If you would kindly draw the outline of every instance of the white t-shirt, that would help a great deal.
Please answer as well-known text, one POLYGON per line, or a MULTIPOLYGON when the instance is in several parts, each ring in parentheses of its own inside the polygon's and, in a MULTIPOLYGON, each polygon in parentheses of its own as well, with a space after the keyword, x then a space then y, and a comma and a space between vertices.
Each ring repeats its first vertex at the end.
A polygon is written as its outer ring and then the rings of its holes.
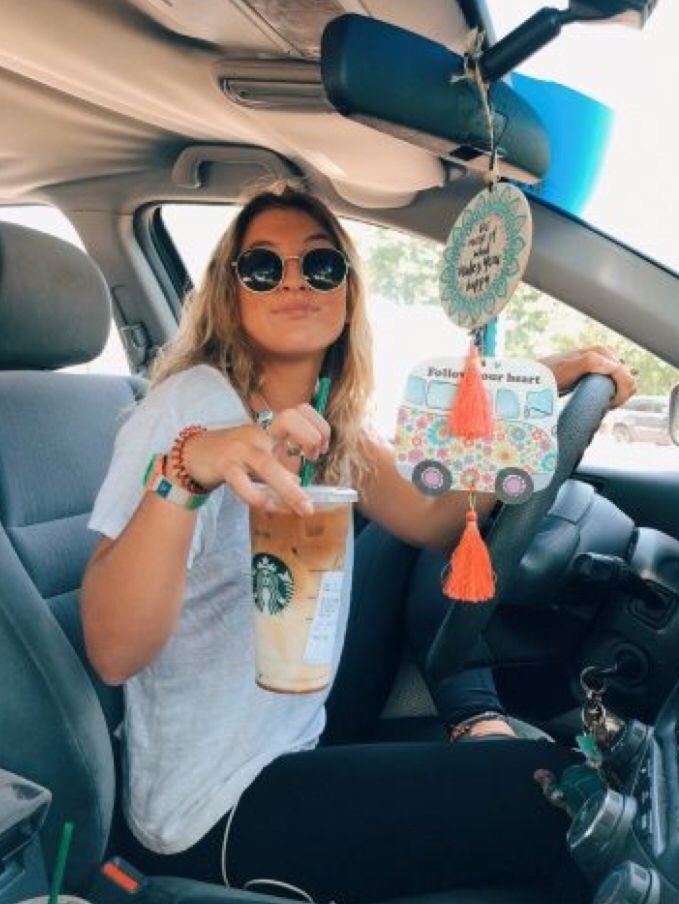
MULTIPOLYGON (((148 849, 165 854, 180 852, 198 841, 234 804, 263 768, 281 754, 315 747, 326 722, 324 704, 329 689, 305 696, 270 693, 255 685, 251 563, 247 507, 224 485, 213 492, 199 513, 190 551, 183 610, 176 630, 155 660, 125 683, 124 741, 125 745, 123 807, 132 832, 148 849)), ((152 453, 168 451, 178 432, 187 425, 234 426, 251 421, 230 382, 212 366, 199 365, 166 379, 136 407, 117 435, 111 465, 96 501, 88 527, 115 539, 128 523, 143 496, 142 476, 152 453)), ((353 562, 353 543, 350 531, 332 673, 334 679, 345 633, 353 562)))

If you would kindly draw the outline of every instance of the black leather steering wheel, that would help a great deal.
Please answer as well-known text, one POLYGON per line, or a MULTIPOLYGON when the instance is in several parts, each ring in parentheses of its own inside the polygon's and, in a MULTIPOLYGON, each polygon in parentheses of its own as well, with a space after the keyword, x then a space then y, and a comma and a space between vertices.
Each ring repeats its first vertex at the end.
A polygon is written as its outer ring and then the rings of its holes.
POLYGON ((483 604, 456 604, 451 606, 433 642, 427 658, 427 670, 434 680, 439 681, 463 669, 468 662, 472 652, 491 619, 497 606, 501 604, 512 579, 544 516, 550 509, 560 488, 573 472, 602 421, 615 391, 615 385, 610 377, 592 374, 585 377, 579 382, 559 418, 557 430, 558 446, 558 464, 550 485, 544 490, 536 493, 525 503, 513 506, 503 505, 486 538, 496 574, 496 594, 490 602, 483 604))

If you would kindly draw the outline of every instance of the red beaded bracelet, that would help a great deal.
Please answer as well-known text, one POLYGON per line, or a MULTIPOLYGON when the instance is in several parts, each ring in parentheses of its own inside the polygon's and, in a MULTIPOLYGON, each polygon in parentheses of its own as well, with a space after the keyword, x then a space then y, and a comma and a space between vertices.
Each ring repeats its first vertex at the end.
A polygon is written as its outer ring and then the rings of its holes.
POLYGON ((190 438, 206 431, 206 427, 199 425, 190 425, 181 430, 174 441, 169 456, 173 469, 175 481, 182 487, 190 493, 198 495, 206 495, 209 491, 191 477, 186 468, 183 458, 185 444, 190 438))

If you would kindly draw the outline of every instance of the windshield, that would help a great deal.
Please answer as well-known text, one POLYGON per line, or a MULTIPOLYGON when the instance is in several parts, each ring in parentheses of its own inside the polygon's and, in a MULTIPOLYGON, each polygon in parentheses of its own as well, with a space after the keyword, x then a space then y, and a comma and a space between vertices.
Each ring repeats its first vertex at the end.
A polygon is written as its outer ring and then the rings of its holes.
MULTIPOLYGON (((679 29, 679 3, 669 0, 659 3, 642 31, 611 24, 574 24, 563 28, 561 35, 521 65, 513 86, 532 103, 548 126, 553 153, 552 164, 542 194, 547 200, 679 273, 679 245, 675 221, 679 203, 679 177, 674 162, 679 141, 679 119, 673 94, 679 81, 679 55, 675 47, 679 29), (558 83, 562 90, 544 82, 558 83)), ((516 0, 492 0, 488 3, 497 41, 544 5, 568 5, 516 0)))

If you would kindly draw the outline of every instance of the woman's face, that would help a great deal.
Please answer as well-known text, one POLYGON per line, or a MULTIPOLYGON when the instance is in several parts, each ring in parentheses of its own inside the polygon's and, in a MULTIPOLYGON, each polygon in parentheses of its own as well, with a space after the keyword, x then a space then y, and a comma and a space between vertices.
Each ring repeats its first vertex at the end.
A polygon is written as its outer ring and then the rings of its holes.
MULTIPOLYGON (((286 358, 292 359, 312 357, 322 359, 323 353, 341 334, 347 319, 346 281, 342 286, 329 292, 318 292, 311 288, 302 277, 298 260, 286 259, 282 283, 272 292, 261 294, 250 291, 239 283, 239 308, 243 329, 265 357, 286 358)), ((329 235, 308 213, 292 209, 272 209, 258 214, 250 223, 243 238, 241 252, 260 247, 269 248, 285 258, 297 258, 312 249, 334 247, 329 235)))

